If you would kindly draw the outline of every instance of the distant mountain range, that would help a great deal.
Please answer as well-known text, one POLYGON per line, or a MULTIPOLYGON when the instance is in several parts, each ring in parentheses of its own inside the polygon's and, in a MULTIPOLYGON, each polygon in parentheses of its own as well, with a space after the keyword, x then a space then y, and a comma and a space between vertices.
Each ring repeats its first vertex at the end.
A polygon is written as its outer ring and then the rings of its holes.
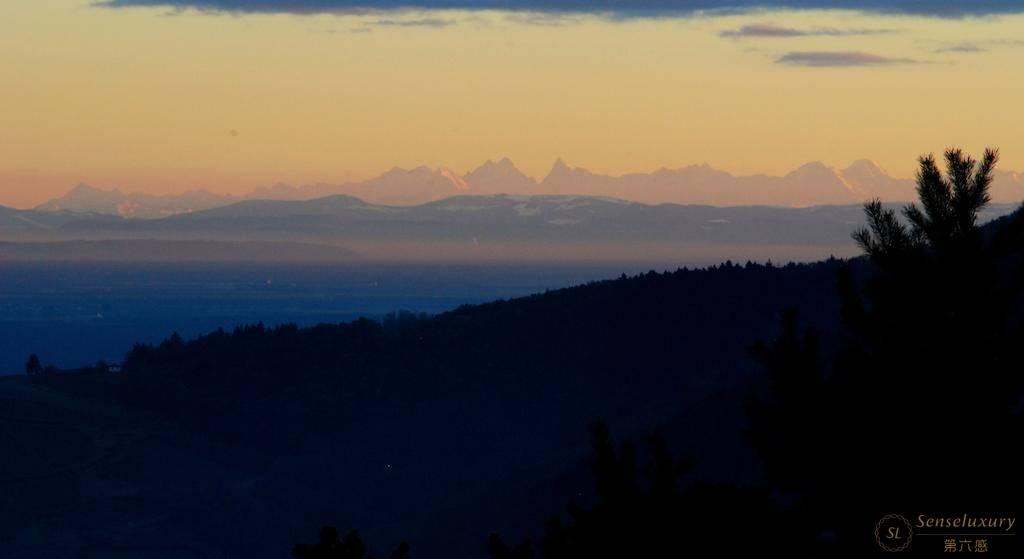
MULTIPOLYGON (((530 196, 563 195, 608 197, 650 204, 670 203, 720 206, 763 205, 798 207, 856 204, 875 197, 891 203, 916 199, 913 180, 893 178, 872 161, 861 159, 842 170, 812 161, 781 177, 765 175, 737 176, 712 168, 706 164, 618 176, 599 175, 578 167, 570 167, 559 158, 544 178, 538 181, 522 173, 508 158, 490 161, 462 176, 447 168, 433 169, 423 166, 408 170, 396 167, 373 179, 336 185, 320 184, 295 187, 281 184, 256 190, 244 196, 222 195, 203 190, 161 196, 99 189, 84 184, 76 186, 63 196, 40 205, 37 210, 49 212, 65 211, 88 212, 134 218, 157 218, 220 207, 246 200, 309 200, 336 195, 349 195, 374 204, 400 206, 418 205, 464 194, 480 195, 513 194, 530 196)), ((992 188, 994 202, 1015 203, 1024 200, 1024 177, 1020 173, 999 171, 992 188)))
MULTIPOLYGON (((369 259, 551 261, 582 260, 708 263, 731 259, 815 260, 833 254, 843 257, 857 252, 849 233, 865 222, 860 204, 792 208, 761 206, 652 205, 594 196, 463 195, 414 206, 392 206, 368 203, 352 196, 338 195, 305 201, 254 200, 157 219, 133 219, 99 213, 57 212, 0 208, 0 240, 52 243, 73 240, 137 240, 299 243, 341 247, 369 259)), ((311 260, 349 258, 349 252, 319 248, 306 253, 311 260)), ((1011 212, 1017 205, 991 204, 981 219, 985 220, 1011 212)), ((264 257, 274 257, 275 251, 295 250, 276 243, 263 248, 264 257)), ((49 253, 60 259, 70 248, 65 245, 49 253)), ((27 255, 26 249, 7 248, 8 255, 27 255)), ((183 253, 183 248, 165 246, 152 249, 183 253)), ((223 252, 227 247, 193 247, 223 252)), ((142 250, 136 244, 124 250, 142 250)), ((99 247, 79 247, 97 252, 99 247)))
POLYGON ((117 189, 104 190, 85 184, 78 184, 62 196, 39 205, 34 209, 46 212, 63 212, 94 213, 134 218, 157 218, 226 205, 240 201, 243 197, 217 194, 204 190, 189 191, 176 195, 155 195, 139 192, 125 193, 117 189))

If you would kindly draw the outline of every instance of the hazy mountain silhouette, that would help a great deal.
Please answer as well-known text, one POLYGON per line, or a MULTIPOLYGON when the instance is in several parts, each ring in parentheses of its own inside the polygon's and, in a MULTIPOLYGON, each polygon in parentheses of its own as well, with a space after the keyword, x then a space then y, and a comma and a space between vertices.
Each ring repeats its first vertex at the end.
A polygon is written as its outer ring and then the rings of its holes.
POLYGON ((66 211, 107 214, 133 218, 156 218, 210 208, 239 201, 244 198, 229 195, 216 194, 206 190, 195 190, 173 195, 153 195, 139 192, 125 193, 118 189, 104 190, 85 184, 79 184, 62 196, 39 205, 35 209, 49 212, 66 211))
POLYGON ((492 193, 529 193, 537 191, 537 184, 534 179, 523 174, 510 159, 504 158, 499 161, 488 161, 466 174, 463 178, 473 193, 485 194, 492 193))
MULTIPOLYGON (((434 169, 424 166, 408 169, 396 167, 375 178, 337 185, 319 184, 297 187, 281 184, 255 190, 244 196, 219 195, 203 190, 163 196, 98 189, 81 184, 63 196, 40 205, 37 209, 47 211, 65 210, 102 213, 140 218, 154 218, 202 210, 251 199, 306 200, 340 194, 354 196, 375 204, 392 205, 415 205, 443 199, 459 194, 573 195, 602 196, 652 204, 667 203, 727 206, 748 205, 808 206, 834 204, 859 204, 873 197, 889 202, 909 201, 914 198, 913 180, 892 177, 870 160, 860 159, 844 169, 829 167, 820 162, 811 162, 781 177, 763 175, 737 176, 712 168, 706 164, 615 176, 599 175, 579 167, 573 168, 558 158, 545 178, 538 181, 521 173, 507 157, 497 161, 488 161, 462 176, 445 167, 434 169)), ((1024 180, 1019 173, 997 171, 992 191, 995 202, 1015 202, 1024 197, 1024 180)))

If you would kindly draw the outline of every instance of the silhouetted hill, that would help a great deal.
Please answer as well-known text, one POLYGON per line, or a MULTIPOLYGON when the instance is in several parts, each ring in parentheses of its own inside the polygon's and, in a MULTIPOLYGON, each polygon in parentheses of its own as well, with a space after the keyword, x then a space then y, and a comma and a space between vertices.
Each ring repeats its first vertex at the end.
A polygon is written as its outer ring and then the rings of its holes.
POLYGON ((132 231, 271 232, 284 235, 318 235, 360 239, 407 239, 491 242, 500 241, 590 242, 755 242, 762 239, 780 243, 797 243, 815 240, 822 244, 845 244, 850 222, 856 223, 860 207, 834 206, 800 209, 768 207, 727 207, 662 205, 652 206, 615 199, 578 196, 546 196, 526 197, 498 195, 494 196, 459 196, 412 207, 377 206, 346 196, 330 197, 304 202, 252 201, 156 221, 123 223, 132 231))
POLYGON ((22 210, 0 206, 0 233, 9 239, 28 234, 51 234, 56 233, 67 227, 81 229, 92 227, 102 229, 122 221, 120 217, 101 214, 65 211, 51 212, 32 210, 22 210))
MULTIPOLYGON (((849 230, 861 221, 862 209, 859 205, 792 208, 765 206, 743 206, 725 207, 664 204, 652 206, 615 199, 580 196, 458 196, 417 206, 403 207, 374 205, 350 196, 334 196, 305 201, 253 200, 156 220, 129 220, 85 214, 53 214, 12 209, 2 223, 61 230, 68 235, 190 235, 195 236, 240 235, 275 240, 281 236, 365 240, 418 240, 496 242, 500 241, 601 242, 778 243, 822 245, 850 245, 849 230)), ((1017 206, 1004 204, 988 207, 982 217, 983 221, 1011 212, 1017 206)))
MULTIPOLYGON (((369 259, 400 261, 483 261, 634 262, 640 259, 647 265, 708 264, 727 259, 739 260, 812 261, 832 255, 843 257, 857 253, 848 232, 862 220, 859 205, 789 208, 766 206, 724 207, 668 204, 648 205, 616 199, 586 196, 477 196, 463 195, 415 206, 388 206, 371 204, 350 196, 332 196, 305 201, 249 200, 221 207, 155 219, 128 219, 107 215, 8 210, 0 214, 0 239, 15 241, 122 240, 256 241, 271 242, 285 241, 343 246, 369 259)), ((987 206, 980 219, 985 220, 1008 213, 1016 206, 1004 204, 987 206)), ((800 171, 813 176, 831 171, 817 164, 800 171)))
POLYGON ((399 316, 380 325, 370 321, 300 330, 252 328, 214 334, 189 342, 172 339, 155 348, 137 348, 125 359, 123 379, 126 401, 151 408, 187 430, 201 429, 204 436, 270 455, 317 453, 317 463, 338 461, 320 488, 340 496, 338 507, 358 506, 361 511, 358 527, 378 535, 380 521, 409 526, 413 547, 426 556, 450 547, 470 555, 479 544, 469 535, 503 526, 526 530, 525 510, 536 507, 556 512, 555 498, 585 487, 580 466, 587 449, 581 436, 592 419, 607 418, 623 433, 636 434, 667 427, 675 444, 699 457, 698 472, 716 479, 749 479, 758 475, 755 463, 739 441, 739 393, 755 370, 745 351, 753 341, 772 334, 779 308, 795 304, 810 309, 808 319, 825 326, 838 312, 833 286, 837 262, 781 267, 727 265, 710 269, 655 273, 461 309, 430 318, 399 316), (414 532, 412 518, 433 517, 431 533, 414 532), (403 520, 388 506, 401 494, 418 497, 401 505, 403 520))
MULTIPOLYGON (((7 503, 29 521, 59 510, 76 511, 101 525, 122 527, 105 535, 106 546, 142 545, 151 529, 172 530, 196 549, 255 557, 278 557, 322 523, 358 527, 375 549, 408 539, 418 557, 482 556, 484 537, 492 531, 521 535, 537 529, 536 517, 557 513, 571 497, 588 496, 586 427, 593 419, 606 418, 623 437, 664 429, 675 449, 695 455, 700 475, 719 480, 756 480, 759 468, 740 438, 742 393, 758 370, 746 356, 749 344, 774 332, 779 309, 794 305, 809 309, 807 320, 825 327, 838 315, 833 278, 839 260, 807 266, 724 265, 708 269, 646 274, 461 309, 434 317, 396 316, 381 323, 366 321, 302 329, 250 327, 132 350, 120 375, 45 377, 34 380, 65 396, 47 406, 92 406, 118 396, 119 428, 89 444, 110 444, 114 454, 87 445, 82 456, 103 456, 100 466, 74 473, 72 494, 40 495, 29 504, 12 494, 7 503), (124 430, 141 441, 129 445, 111 437, 124 430), (225 524, 240 530, 219 534, 225 524)), ((76 512, 52 521, 55 529, 71 529, 76 512)), ((54 411, 52 417, 78 418, 77 413, 54 411)))

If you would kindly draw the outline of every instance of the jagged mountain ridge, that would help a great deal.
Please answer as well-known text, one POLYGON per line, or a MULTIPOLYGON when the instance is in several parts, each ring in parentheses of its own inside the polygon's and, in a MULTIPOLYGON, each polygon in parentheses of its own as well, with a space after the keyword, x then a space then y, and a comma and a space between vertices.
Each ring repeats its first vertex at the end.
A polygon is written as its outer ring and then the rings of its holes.
MULTIPOLYGON (((135 218, 157 218, 221 207, 245 200, 308 200, 340 194, 357 197, 373 204, 406 206, 428 203, 460 194, 580 195, 610 197, 650 204, 667 203, 724 206, 750 205, 805 206, 856 204, 875 197, 892 203, 914 198, 913 180, 893 178, 871 160, 861 159, 842 170, 817 161, 808 163, 781 177, 766 175, 736 176, 705 164, 615 176, 595 174, 581 167, 571 167, 558 158, 545 178, 537 180, 524 174, 508 158, 488 161, 462 176, 445 166, 435 169, 424 166, 408 169, 396 167, 373 179, 336 185, 319 184, 296 187, 281 184, 255 190, 246 196, 223 195, 197 189, 178 195, 156 195, 100 189, 83 184, 75 187, 63 196, 40 205, 37 210, 89 212, 135 218)), ((1024 199, 1024 177, 1015 172, 997 172, 993 188, 994 202, 1013 203, 1024 199)))

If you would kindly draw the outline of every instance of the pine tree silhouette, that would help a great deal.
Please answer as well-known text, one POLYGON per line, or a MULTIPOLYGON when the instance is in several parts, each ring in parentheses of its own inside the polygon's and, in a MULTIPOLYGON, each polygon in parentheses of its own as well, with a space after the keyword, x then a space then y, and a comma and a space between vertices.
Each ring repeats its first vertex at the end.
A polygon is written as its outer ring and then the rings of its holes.
POLYGON ((1012 448, 1022 435, 1020 407, 1022 384, 1017 349, 1022 341, 1020 325, 1021 284, 999 270, 1006 267, 1006 248, 988 240, 977 222, 980 210, 986 205, 998 151, 987 149, 980 163, 953 148, 945 153, 947 171, 944 177, 931 156, 920 157, 917 179, 918 203, 903 208, 903 220, 876 200, 865 205, 867 226, 852 235, 871 261, 872 273, 861 286, 848 268, 839 278, 845 329, 839 351, 819 362, 820 349, 815 333, 800 334, 793 312, 784 316, 780 335, 773 343, 756 347, 753 353, 770 377, 770 393, 752 402, 750 438, 761 454, 773 483, 796 494, 817 530, 837 533, 845 545, 863 545, 867 551, 875 542, 857 536, 860 526, 894 510, 910 511, 952 507, 1013 512, 1021 501, 1021 461, 1012 448))
POLYGON ((877 199, 865 205, 868 227, 857 230, 853 235, 856 242, 877 265, 884 268, 895 264, 906 263, 910 251, 928 251, 934 255, 951 256, 949 252, 954 251, 962 258, 964 250, 978 249, 981 239, 977 221, 980 210, 992 200, 989 191, 993 179, 992 175, 999 158, 999 150, 987 149, 980 163, 958 149, 948 149, 945 154, 947 170, 946 177, 940 172, 933 155, 919 157, 919 169, 917 173, 917 193, 921 206, 912 203, 903 208, 903 214, 910 227, 900 221, 893 209, 883 209, 881 202, 877 199))
POLYGON ((36 375, 43 372, 43 367, 40 359, 37 354, 32 353, 28 358, 25 365, 26 374, 31 375, 36 375))
MULTIPOLYGON (((329 526, 323 526, 320 531, 319 543, 315 544, 297 544, 292 551, 292 556, 296 559, 363 559, 366 555, 366 547, 358 532, 354 530, 346 534, 343 538, 339 540, 337 527, 329 526)), ((406 558, 408 555, 408 545, 405 549, 406 558)))
MULTIPOLYGON (((791 518, 781 513, 766 493, 760 490, 696 483, 687 479, 692 468, 692 461, 673 456, 664 440, 656 434, 648 438, 644 454, 649 458, 640 474, 637 467, 638 448, 631 443, 614 444, 606 424, 597 422, 592 428, 592 466, 597 500, 591 507, 569 505, 568 519, 552 518, 546 524, 536 551, 546 559, 700 556, 725 556, 781 548, 780 537, 788 537, 805 532, 802 526, 789 527, 791 518), (748 523, 737 517, 738 511, 741 516, 753 520, 748 523), (742 531, 744 537, 737 537, 737 531, 742 531)), ((512 548, 496 535, 491 535, 486 545, 492 559, 530 559, 536 556, 533 544, 528 540, 512 548)), ((787 548, 799 554, 801 549, 795 545, 787 548)))

